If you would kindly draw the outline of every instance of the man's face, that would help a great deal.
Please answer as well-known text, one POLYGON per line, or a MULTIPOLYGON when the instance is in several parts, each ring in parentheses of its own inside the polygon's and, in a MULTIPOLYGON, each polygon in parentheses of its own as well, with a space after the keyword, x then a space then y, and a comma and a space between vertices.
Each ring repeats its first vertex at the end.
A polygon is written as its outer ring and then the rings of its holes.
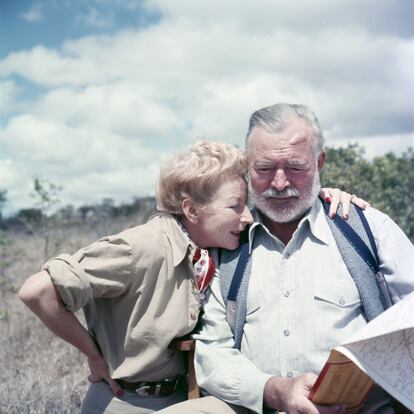
POLYGON ((291 222, 301 218, 312 205, 316 199, 320 190, 319 172, 322 168, 325 156, 322 152, 317 160, 313 148, 314 140, 312 128, 303 120, 295 118, 283 132, 277 133, 271 133, 260 127, 254 128, 250 137, 249 168, 250 183, 254 204, 262 213, 273 221, 280 223, 291 222))

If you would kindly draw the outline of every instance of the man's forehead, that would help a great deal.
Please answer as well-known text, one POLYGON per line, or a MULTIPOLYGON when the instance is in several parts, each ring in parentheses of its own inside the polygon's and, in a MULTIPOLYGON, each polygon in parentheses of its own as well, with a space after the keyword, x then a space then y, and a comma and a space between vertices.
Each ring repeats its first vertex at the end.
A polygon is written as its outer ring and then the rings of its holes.
POLYGON ((295 147, 300 146, 307 143, 307 142, 311 141, 312 137, 308 135, 299 133, 293 136, 287 137, 282 137, 278 140, 283 146, 283 144, 289 146, 295 147))
POLYGON ((307 149, 311 150, 311 146, 314 142, 314 137, 311 129, 293 128, 291 130, 278 133, 272 133, 264 130, 252 132, 250 144, 250 151, 253 152, 271 151, 273 150, 277 151, 292 150, 296 149, 303 151, 307 149))

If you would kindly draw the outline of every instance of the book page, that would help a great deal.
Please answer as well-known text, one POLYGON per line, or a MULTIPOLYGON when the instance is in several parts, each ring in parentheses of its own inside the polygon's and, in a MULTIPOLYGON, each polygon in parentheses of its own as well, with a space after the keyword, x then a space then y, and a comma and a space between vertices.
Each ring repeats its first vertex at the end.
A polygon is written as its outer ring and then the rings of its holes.
POLYGON ((396 332, 359 342, 349 344, 345 346, 338 347, 337 350, 350 358, 379 385, 408 408, 414 411, 414 328, 396 332))
POLYGON ((378 384, 408 408, 414 411, 414 293, 412 293, 370 322, 347 341, 336 349, 352 360, 378 384))

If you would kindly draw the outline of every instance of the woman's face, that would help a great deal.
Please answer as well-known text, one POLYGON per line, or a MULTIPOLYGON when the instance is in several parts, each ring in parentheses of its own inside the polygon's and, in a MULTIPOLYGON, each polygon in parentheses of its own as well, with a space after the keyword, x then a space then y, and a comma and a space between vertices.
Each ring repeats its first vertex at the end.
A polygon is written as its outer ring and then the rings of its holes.
POLYGON ((199 246, 204 248, 211 247, 220 247, 232 250, 238 248, 241 233, 247 225, 253 222, 253 218, 247 206, 247 185, 244 179, 240 177, 233 177, 223 182, 213 196, 211 202, 199 209, 197 228, 199 246))

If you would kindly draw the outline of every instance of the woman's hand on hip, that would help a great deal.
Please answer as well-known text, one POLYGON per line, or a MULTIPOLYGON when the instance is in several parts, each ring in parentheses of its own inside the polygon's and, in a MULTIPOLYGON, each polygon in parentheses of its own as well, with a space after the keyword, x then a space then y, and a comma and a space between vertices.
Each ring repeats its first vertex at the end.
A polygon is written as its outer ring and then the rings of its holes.
POLYGON ((90 375, 88 376, 88 380, 93 383, 104 381, 109 385, 112 391, 117 397, 121 397, 123 395, 123 391, 119 384, 115 380, 110 377, 108 365, 104 358, 100 355, 93 358, 88 358, 88 363, 90 371, 90 375))

